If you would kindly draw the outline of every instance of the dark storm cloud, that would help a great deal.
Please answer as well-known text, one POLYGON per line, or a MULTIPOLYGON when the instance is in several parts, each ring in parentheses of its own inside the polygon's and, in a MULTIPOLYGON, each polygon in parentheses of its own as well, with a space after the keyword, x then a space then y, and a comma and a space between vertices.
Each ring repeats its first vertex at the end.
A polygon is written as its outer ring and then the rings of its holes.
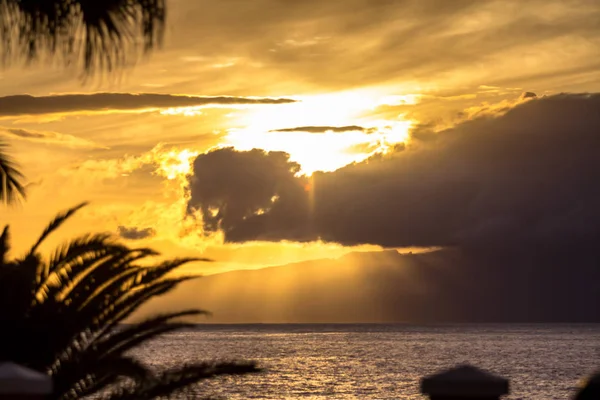
POLYGON ((181 107, 220 105, 249 105, 272 104, 282 104, 295 102, 295 100, 280 98, 265 98, 218 96, 192 96, 144 93, 140 94, 122 93, 98 93, 94 94, 75 94, 44 96, 38 97, 27 95, 17 95, 0 97, 0 116, 7 117, 11 116, 34 115, 61 113, 86 112, 126 111, 181 107))
POLYGON ((156 233, 153 228, 147 228, 141 229, 137 227, 132 227, 118 226, 118 232, 119 236, 125 239, 132 240, 139 240, 153 237, 156 233))
POLYGON ((329 131, 339 133, 357 131, 368 133, 374 132, 372 128, 367 128, 355 125, 349 126, 307 126, 290 128, 271 130, 271 132, 295 132, 318 133, 324 133, 329 131))
POLYGON ((307 211, 307 203, 300 201, 307 196, 302 180, 294 176, 301 169, 298 164, 289 161, 288 154, 281 152, 265 152, 261 150, 254 150, 246 152, 238 152, 229 147, 199 156, 194 162, 194 173, 191 179, 191 195, 190 208, 199 208, 203 214, 205 229, 213 231, 222 226, 228 231, 228 239, 243 240, 249 239, 248 234, 256 235, 255 239, 276 240, 286 237, 302 240, 306 235, 304 221, 307 211), (269 218, 256 218, 257 215, 269 215, 269 218), (240 222, 245 226, 241 232, 238 228, 240 222), (278 215, 277 221, 273 221, 272 215, 278 215))
POLYGON ((190 205, 212 213, 207 222, 207 230, 224 229, 227 241, 268 240, 326 240, 347 244, 370 243, 385 246, 454 246, 499 247, 515 244, 523 246, 564 246, 594 242, 600 237, 600 191, 596 188, 600 179, 600 157, 596 154, 600 144, 600 94, 562 94, 526 101, 499 118, 487 117, 469 121, 422 141, 416 140, 411 146, 393 155, 346 167, 332 173, 316 173, 312 180, 293 176, 298 166, 289 162, 284 153, 242 152, 226 149, 199 156, 194 163, 190 205))

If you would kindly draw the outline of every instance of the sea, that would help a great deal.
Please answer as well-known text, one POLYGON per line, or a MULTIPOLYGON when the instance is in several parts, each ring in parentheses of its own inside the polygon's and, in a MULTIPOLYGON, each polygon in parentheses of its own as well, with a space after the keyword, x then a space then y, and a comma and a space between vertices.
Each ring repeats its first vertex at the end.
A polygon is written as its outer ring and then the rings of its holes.
POLYGON ((255 375, 214 379, 194 386, 178 398, 204 398, 209 396, 226 399, 297 399, 310 400, 333 399, 426 399, 419 393, 420 378, 463 364, 470 364, 510 380, 510 394, 504 399, 571 399, 578 388, 593 372, 600 370, 600 325, 498 325, 494 324, 417 326, 397 324, 334 324, 283 325, 201 325, 189 330, 168 334, 138 348, 133 354, 155 368, 172 367, 203 360, 255 360, 265 371, 255 375))

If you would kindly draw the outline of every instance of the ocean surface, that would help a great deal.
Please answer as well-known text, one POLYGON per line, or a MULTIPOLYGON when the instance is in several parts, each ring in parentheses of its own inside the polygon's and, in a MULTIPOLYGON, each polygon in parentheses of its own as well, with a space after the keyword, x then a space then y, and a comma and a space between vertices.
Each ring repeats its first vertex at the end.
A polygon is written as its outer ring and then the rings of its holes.
POLYGON ((204 325, 195 329, 166 335, 137 350, 135 354, 153 366, 172 366, 205 359, 238 359, 255 360, 267 371, 257 375, 213 380, 195 387, 181 398, 199 398, 209 395, 232 399, 425 399, 419 393, 420 377, 463 363, 469 363, 510 379, 512 392, 506 399, 570 399, 584 378, 600 368, 600 325, 448 325, 434 326, 368 325, 204 325))

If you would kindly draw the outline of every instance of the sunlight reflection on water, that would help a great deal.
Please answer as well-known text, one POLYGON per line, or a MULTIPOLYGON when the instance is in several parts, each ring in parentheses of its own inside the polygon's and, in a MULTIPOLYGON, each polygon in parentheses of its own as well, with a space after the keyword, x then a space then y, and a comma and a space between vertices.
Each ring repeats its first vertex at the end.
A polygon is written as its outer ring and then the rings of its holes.
POLYGON ((460 363, 468 362, 511 379, 511 395, 506 399, 566 399, 571 397, 579 381, 600 366, 600 325, 503 325, 416 327, 397 325, 320 325, 262 326, 239 325, 207 327, 168 335, 138 350, 136 354, 152 365, 170 366, 201 359, 225 358, 254 359, 268 371, 262 374, 240 378, 227 378, 195 387, 193 392, 199 395, 215 394, 230 399, 423 399, 418 393, 419 380, 423 376, 460 363))

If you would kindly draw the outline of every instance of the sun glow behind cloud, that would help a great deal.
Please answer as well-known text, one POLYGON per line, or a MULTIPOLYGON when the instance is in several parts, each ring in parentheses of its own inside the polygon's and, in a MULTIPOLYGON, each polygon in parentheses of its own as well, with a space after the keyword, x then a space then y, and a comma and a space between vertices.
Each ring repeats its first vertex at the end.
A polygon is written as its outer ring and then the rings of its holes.
MULTIPOLYGON (((181 107, 162 110, 161 114, 167 116, 178 115, 195 119, 215 118, 223 123, 223 131, 227 132, 221 139, 219 146, 231 146, 240 151, 258 148, 268 151, 283 151, 289 153, 292 160, 301 164, 301 174, 311 174, 316 171, 333 171, 353 162, 359 162, 376 153, 383 153, 391 149, 397 144, 407 140, 409 130, 413 122, 398 116, 394 119, 376 119, 371 116, 376 108, 385 105, 414 104, 421 98, 416 95, 395 95, 383 94, 372 91, 355 91, 322 95, 296 97, 297 103, 260 105, 236 105, 197 107, 181 107), (226 113, 214 113, 210 108, 226 108, 226 113)), ((189 144, 185 146, 167 146, 160 144, 140 156, 129 156, 122 159, 99 161, 89 161, 78 169, 90 172, 108 169, 112 177, 130 177, 134 171, 146 166, 153 166, 153 174, 164 178, 163 200, 151 199, 130 208, 108 208, 103 211, 119 218, 114 224, 142 229, 151 228, 155 234, 149 239, 154 242, 169 241, 185 248, 203 251, 209 247, 224 246, 224 237, 222 232, 206 235, 203 229, 201 214, 187 215, 187 204, 189 199, 188 178, 192 171, 192 163, 199 154, 212 150, 204 146, 196 147, 189 144)), ((309 245, 311 257, 321 253, 315 250, 327 247, 330 252, 329 245, 314 243, 309 245)))
POLYGON ((408 133, 413 121, 403 119, 400 114, 396 120, 374 120, 364 116, 371 110, 383 105, 414 104, 420 100, 420 95, 382 95, 374 91, 356 91, 312 96, 296 96, 297 103, 284 104, 239 111, 229 115, 237 127, 229 129, 223 143, 239 150, 259 148, 269 151, 283 151, 289 153, 291 160, 299 163, 302 167, 302 173, 311 174, 316 171, 333 171, 353 162, 361 162, 376 153, 386 153, 396 144, 404 142, 408 139, 408 133), (323 126, 328 127, 357 125, 366 128, 337 132, 331 130, 317 133, 297 131, 289 132, 275 132, 278 130, 304 126, 323 126))
POLYGON ((389 151, 393 145, 406 140, 411 122, 406 121, 397 122, 392 126, 382 128, 373 133, 367 133, 360 131, 352 131, 341 133, 330 131, 319 133, 297 132, 274 132, 256 131, 252 129, 245 129, 230 131, 227 137, 228 142, 239 150, 250 150, 254 148, 260 148, 267 151, 283 151, 290 154, 290 160, 300 163, 302 173, 311 174, 316 171, 333 171, 351 163, 363 161, 374 154, 389 151))
POLYGON ((161 152, 159 147, 155 153, 155 162, 157 165, 156 173, 170 180, 174 180, 176 179, 183 180, 184 184, 187 176, 191 173, 193 160, 197 156, 201 153, 195 150, 185 149, 179 150, 174 148, 166 151, 161 152))
MULTIPOLYGON (((192 215, 187 215, 187 206, 189 199, 189 178, 195 158, 203 152, 196 149, 172 147, 160 144, 140 157, 132 158, 116 166, 112 175, 126 175, 144 166, 153 165, 152 173, 164 179, 163 199, 152 199, 130 207, 119 204, 100 205, 86 211, 88 218, 101 218, 105 220, 113 220, 114 225, 154 230, 154 235, 145 239, 162 246, 176 246, 177 251, 193 251, 193 255, 201 254, 217 258, 220 263, 213 265, 201 264, 202 273, 209 274, 241 269, 253 269, 279 265, 306 260, 338 257, 352 251, 376 251, 382 249, 378 246, 366 245, 348 247, 335 243, 316 241, 308 243, 297 243, 284 240, 276 243, 253 241, 240 244, 225 243, 225 238, 222 231, 207 234, 203 229, 201 212, 197 211, 192 215)), ((194 264, 180 273, 197 272, 198 264, 194 264)))

